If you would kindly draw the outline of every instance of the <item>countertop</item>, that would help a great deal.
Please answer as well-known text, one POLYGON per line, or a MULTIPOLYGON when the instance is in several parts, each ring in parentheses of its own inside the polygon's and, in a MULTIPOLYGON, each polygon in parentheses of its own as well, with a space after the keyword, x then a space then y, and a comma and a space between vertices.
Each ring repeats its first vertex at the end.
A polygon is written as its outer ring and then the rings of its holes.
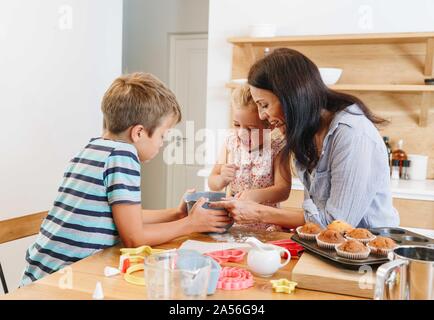
MULTIPOLYGON (((423 180, 419 181, 413 180, 391 180, 391 185, 392 197, 395 198, 415 200, 434 201, 434 180, 423 180)), ((304 188, 301 182, 298 178, 292 178, 292 190, 299 190, 303 192, 304 188)), ((207 178, 211 172, 211 168, 205 168, 198 171, 197 175, 200 177, 207 178)))

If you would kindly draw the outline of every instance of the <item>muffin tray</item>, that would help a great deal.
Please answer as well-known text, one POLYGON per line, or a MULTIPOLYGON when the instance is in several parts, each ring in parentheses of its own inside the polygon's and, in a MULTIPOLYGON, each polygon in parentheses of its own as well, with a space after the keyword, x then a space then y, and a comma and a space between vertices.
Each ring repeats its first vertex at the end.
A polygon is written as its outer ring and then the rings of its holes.
MULTIPOLYGON (((296 233, 290 238, 294 241, 302 245, 307 250, 340 265, 350 269, 357 269, 362 266, 369 265, 379 265, 388 262, 389 258, 370 254, 367 259, 359 260, 354 260, 348 259, 338 256, 335 250, 324 249, 318 246, 315 240, 312 241, 301 239, 296 233)), ((434 240, 407 230, 399 228, 374 228, 368 230, 376 236, 382 236, 391 238, 396 242, 398 246, 405 245, 411 245, 434 246, 434 240)))

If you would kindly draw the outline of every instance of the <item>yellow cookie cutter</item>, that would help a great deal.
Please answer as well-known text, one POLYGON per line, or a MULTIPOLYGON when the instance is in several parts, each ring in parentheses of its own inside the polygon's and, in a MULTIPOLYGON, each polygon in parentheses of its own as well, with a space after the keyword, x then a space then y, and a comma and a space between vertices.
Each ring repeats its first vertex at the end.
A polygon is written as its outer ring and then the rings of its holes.
POLYGON ((146 285, 144 277, 140 277, 132 275, 133 273, 144 270, 143 262, 146 257, 152 254, 160 253, 168 250, 163 249, 154 249, 147 245, 136 248, 124 248, 120 249, 121 255, 128 256, 131 265, 126 271, 124 275, 124 279, 129 283, 142 286, 146 285))
POLYGON ((274 280, 270 280, 270 282, 272 285, 273 290, 278 293, 285 293, 289 294, 293 292, 298 284, 296 282, 290 281, 288 279, 282 278, 284 279, 274 280))
POLYGON ((154 249, 149 246, 143 245, 145 246, 143 246, 136 248, 124 248, 120 249, 121 254, 128 254, 134 256, 140 255, 142 254, 145 256, 151 255, 152 254, 162 252, 167 250, 161 249, 154 249))
POLYGON ((124 275, 124 280, 128 282, 135 285, 145 286, 146 284, 144 276, 140 277, 132 275, 132 273, 139 271, 144 270, 144 268, 143 264, 135 264, 127 269, 126 273, 124 275))

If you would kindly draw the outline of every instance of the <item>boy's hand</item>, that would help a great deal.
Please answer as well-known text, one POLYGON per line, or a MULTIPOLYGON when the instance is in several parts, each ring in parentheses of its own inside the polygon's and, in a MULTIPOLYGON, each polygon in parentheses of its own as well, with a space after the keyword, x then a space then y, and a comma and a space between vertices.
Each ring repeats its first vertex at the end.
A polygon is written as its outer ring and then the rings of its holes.
POLYGON ((237 165, 233 164, 228 164, 230 165, 222 165, 220 173, 221 178, 225 186, 227 185, 235 179, 236 175, 236 171, 239 169, 237 165))
POLYGON ((178 206, 177 209, 179 216, 179 218, 183 218, 187 216, 188 214, 187 204, 184 199, 186 195, 190 193, 193 193, 197 190, 193 189, 188 189, 184 194, 182 197, 178 206))
POLYGON ((228 216, 227 212, 222 210, 213 210, 202 208, 203 204, 207 201, 203 198, 200 198, 193 207, 190 214, 187 218, 192 229, 192 232, 214 232, 221 233, 225 232, 225 226, 232 222, 232 221, 228 216))

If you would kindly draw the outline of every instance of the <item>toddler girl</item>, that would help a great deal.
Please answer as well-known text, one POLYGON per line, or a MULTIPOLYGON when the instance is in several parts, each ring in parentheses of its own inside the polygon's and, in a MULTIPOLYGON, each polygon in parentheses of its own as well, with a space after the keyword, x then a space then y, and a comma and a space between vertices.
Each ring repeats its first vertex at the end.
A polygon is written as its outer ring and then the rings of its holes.
MULTIPOLYGON (((214 166, 208 181, 209 188, 213 191, 218 191, 229 187, 229 195, 239 199, 255 201, 255 202, 277 207, 280 202, 288 198, 291 186, 291 176, 286 164, 281 163, 280 153, 285 145, 285 140, 279 130, 271 131, 268 127, 268 123, 260 119, 256 105, 250 93, 249 85, 244 85, 234 90, 232 97, 233 119, 234 128, 226 138, 218 163, 214 166)), ((270 231, 277 231, 281 230, 280 226, 263 223, 248 224, 251 228, 270 231)))

